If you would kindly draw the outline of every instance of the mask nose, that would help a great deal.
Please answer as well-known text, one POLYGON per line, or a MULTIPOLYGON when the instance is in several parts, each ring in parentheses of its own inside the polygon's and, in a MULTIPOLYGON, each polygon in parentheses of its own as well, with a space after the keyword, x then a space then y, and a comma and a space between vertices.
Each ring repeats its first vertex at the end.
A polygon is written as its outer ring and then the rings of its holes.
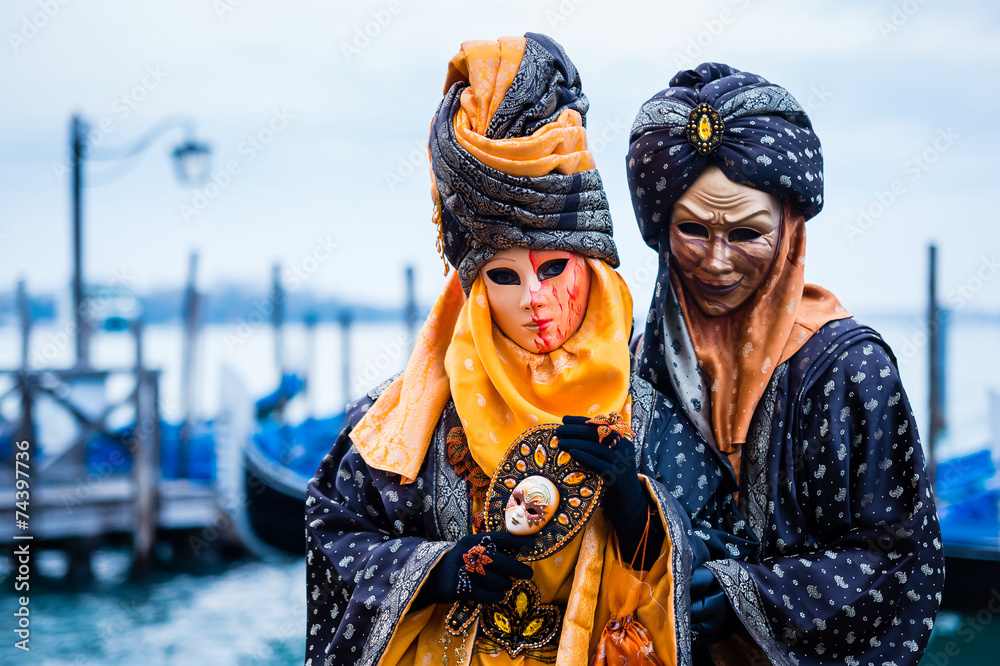
POLYGON ((533 275, 528 277, 522 289, 520 307, 525 310, 535 310, 543 304, 543 300, 540 296, 541 282, 533 275))
POLYGON ((729 255, 731 251, 729 245, 720 237, 716 236, 709 244, 707 253, 701 263, 702 269, 710 274, 720 275, 733 271, 733 265, 729 255))

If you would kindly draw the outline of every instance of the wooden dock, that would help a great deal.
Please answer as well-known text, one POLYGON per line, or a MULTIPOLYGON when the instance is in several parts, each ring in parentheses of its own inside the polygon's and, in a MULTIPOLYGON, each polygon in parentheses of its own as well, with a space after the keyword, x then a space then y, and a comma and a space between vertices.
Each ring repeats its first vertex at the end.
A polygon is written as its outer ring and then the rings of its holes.
POLYGON ((0 465, 0 539, 13 546, 16 536, 31 535, 35 549, 64 549, 71 559, 69 568, 75 577, 89 577, 90 552, 109 542, 132 541, 133 574, 141 577, 156 567, 156 541, 184 531, 211 530, 215 541, 215 526, 224 522, 218 482, 161 478, 158 394, 159 372, 139 367, 106 370, 0 370, 0 375, 15 380, 0 400, 20 399, 20 416, 14 432, 14 442, 28 441, 27 489, 27 529, 18 528, 17 502, 26 496, 16 494, 14 458, 0 465), (107 465, 87 465, 85 444, 98 434, 123 443, 127 473, 107 465), (55 421, 55 411, 76 425, 71 443, 54 455, 45 448, 46 419, 55 421), (122 400, 111 405, 102 396, 109 377, 126 373, 134 378, 134 389, 122 400), (108 416, 122 408, 132 411, 133 434, 124 439, 108 426, 108 416))
MULTIPOLYGON (((75 538, 89 538, 117 534, 135 534, 138 525, 136 485, 131 478, 116 476, 81 483, 44 483, 34 485, 30 502, 30 534, 38 541, 56 541, 75 538)), ((220 518, 215 485, 181 480, 161 480, 156 495, 157 512, 155 527, 159 530, 186 530, 203 528, 216 523, 220 518)), ((12 543, 14 535, 26 533, 15 528, 15 488, 3 483, 0 488, 0 539, 12 543)))

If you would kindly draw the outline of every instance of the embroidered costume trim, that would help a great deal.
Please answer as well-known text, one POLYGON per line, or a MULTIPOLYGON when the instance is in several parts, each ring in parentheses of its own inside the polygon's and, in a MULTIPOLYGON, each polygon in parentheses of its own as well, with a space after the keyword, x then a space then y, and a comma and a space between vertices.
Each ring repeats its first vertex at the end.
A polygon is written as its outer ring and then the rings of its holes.
POLYGON ((490 482, 490 478, 482 470, 473 458, 468 445, 468 441, 463 428, 459 426, 451 429, 446 436, 446 441, 448 458, 457 475, 469 483, 469 497, 474 498, 485 498, 490 482))

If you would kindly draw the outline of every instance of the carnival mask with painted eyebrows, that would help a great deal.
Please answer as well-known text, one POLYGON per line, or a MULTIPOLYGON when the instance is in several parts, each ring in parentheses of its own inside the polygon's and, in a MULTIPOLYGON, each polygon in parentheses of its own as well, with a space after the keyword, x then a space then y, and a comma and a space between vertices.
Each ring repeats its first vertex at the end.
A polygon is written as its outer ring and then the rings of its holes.
POLYGON ((517 535, 529 535, 537 533, 551 520, 559 504, 559 491, 548 478, 538 475, 533 475, 522 480, 515 486, 505 509, 505 525, 508 532, 517 535))
POLYGON ((557 250, 530 250, 522 248, 511 248, 497 253, 482 269, 492 319, 506 336, 526 350, 537 353, 547 353, 559 348, 577 331, 585 316, 590 292, 591 269, 583 256, 572 252, 557 250))
POLYGON ((729 180, 718 166, 707 168, 675 204, 671 212, 670 237, 670 251, 680 278, 698 306, 706 315, 713 316, 728 314, 743 305, 764 281, 774 261, 780 238, 781 220, 781 201, 773 195, 729 180))

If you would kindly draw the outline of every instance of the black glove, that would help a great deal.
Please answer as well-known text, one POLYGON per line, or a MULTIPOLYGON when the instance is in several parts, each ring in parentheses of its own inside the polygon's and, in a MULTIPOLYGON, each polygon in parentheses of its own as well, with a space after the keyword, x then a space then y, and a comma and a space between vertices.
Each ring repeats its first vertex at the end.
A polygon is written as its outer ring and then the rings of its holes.
POLYGON ((710 569, 702 565, 693 570, 690 589, 692 644, 697 649, 706 649, 710 645, 728 636, 736 630, 738 620, 722 588, 710 569))
POLYGON ((531 567, 510 555, 531 547, 534 542, 533 537, 513 535, 497 531, 468 535, 460 539, 432 568, 414 602, 413 610, 437 603, 451 604, 459 600, 468 600, 480 603, 495 603, 500 601, 513 584, 511 577, 530 579, 534 573, 531 567), (484 540, 496 547, 488 556, 492 561, 484 565, 485 574, 464 572, 470 586, 464 590, 460 589, 460 572, 467 566, 463 556, 476 546, 483 545, 484 540))
POLYGON ((578 462, 601 476, 604 482, 602 505, 617 534, 622 558, 626 562, 632 562, 641 547, 643 533, 649 519, 649 532, 645 549, 645 557, 640 565, 640 569, 648 569, 659 555, 665 535, 659 517, 647 515, 650 503, 639 479, 635 463, 635 449, 632 441, 613 433, 600 443, 597 425, 587 423, 587 417, 565 416, 562 425, 555 430, 554 436, 558 438, 560 449, 566 451, 578 462))

